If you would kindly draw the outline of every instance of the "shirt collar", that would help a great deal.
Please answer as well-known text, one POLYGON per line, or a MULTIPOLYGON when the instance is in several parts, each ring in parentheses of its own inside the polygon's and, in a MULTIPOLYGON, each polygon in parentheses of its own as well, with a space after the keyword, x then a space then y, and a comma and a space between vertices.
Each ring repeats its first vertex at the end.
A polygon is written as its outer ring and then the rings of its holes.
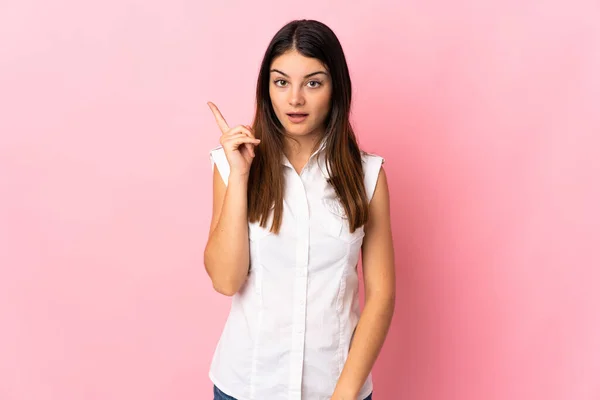
MULTIPOLYGON (((327 138, 324 138, 321 142, 320 146, 312 153, 307 162, 308 163, 310 163, 314 157, 318 156, 324 150, 326 146, 327 138)), ((281 161, 282 165, 287 166, 293 169, 293 167, 286 155, 282 153, 281 161)))

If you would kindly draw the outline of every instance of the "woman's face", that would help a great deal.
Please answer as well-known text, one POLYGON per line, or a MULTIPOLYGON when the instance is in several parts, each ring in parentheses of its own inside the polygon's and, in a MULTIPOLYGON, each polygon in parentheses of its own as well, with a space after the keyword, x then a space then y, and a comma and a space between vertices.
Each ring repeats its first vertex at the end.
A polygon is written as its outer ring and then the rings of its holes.
POLYGON ((288 134, 294 136, 302 136, 311 134, 322 135, 325 128, 324 123, 330 109, 331 94, 332 90, 330 76, 326 68, 318 59, 305 57, 296 51, 292 50, 274 59, 271 65, 269 91, 273 108, 280 122, 288 134), (288 115, 295 113, 307 115, 296 117, 288 115))

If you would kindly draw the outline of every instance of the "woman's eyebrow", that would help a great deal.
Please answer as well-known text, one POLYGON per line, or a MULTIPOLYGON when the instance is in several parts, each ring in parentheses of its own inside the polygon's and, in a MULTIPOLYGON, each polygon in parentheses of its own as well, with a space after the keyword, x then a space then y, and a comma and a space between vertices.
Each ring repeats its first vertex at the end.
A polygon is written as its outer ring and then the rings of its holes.
MULTIPOLYGON (((304 76, 304 78, 308 78, 315 75, 320 74, 328 75, 327 74, 325 71, 317 71, 304 76)), ((276 72, 283 75, 284 76, 289 78, 289 75, 288 75, 281 71, 276 69, 273 69, 269 72, 276 72)))

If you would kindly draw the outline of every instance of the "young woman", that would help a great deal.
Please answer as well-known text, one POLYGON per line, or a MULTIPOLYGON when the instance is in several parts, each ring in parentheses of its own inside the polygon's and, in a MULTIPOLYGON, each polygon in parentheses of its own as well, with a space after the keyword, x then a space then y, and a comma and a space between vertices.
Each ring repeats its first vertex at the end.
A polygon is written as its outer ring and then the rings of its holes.
POLYGON ((222 133, 219 147, 211 151, 213 170, 213 215, 204 257, 206 269, 217 292, 233 297, 230 312, 212 361, 209 375, 214 385, 214 400, 356 400, 371 399, 372 389, 371 370, 386 336, 393 313, 395 297, 394 258, 390 223, 388 188, 381 157, 361 151, 349 121, 351 101, 351 83, 345 57, 337 37, 326 25, 310 19, 288 23, 274 37, 268 47, 258 77, 254 125, 229 126, 216 106, 208 102, 222 133), (362 249, 365 303, 362 315, 359 306, 357 264, 362 249))

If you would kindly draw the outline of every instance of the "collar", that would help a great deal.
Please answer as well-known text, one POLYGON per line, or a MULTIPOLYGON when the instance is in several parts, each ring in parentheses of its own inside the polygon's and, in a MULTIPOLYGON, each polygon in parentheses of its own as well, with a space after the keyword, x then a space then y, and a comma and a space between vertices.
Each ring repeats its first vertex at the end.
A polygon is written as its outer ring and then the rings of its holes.
MULTIPOLYGON (((321 143, 319 147, 312 153, 307 162, 307 164, 311 162, 312 162, 313 158, 314 158, 322 153, 326 146, 327 138, 324 138, 321 143)), ((282 165, 289 167, 293 169, 293 167, 286 155, 282 153, 281 161, 282 165)))

